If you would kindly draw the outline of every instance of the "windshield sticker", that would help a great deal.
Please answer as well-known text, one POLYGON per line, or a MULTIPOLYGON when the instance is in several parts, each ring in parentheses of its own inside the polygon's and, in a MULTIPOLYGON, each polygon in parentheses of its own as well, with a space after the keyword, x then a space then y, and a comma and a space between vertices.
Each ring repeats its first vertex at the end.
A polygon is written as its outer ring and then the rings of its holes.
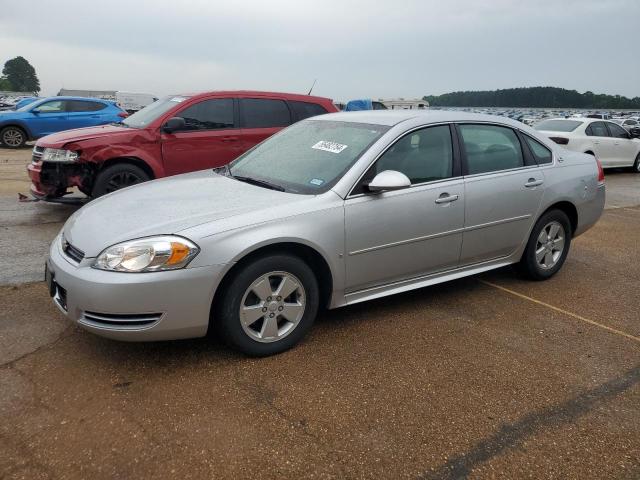
POLYGON ((310 179, 309 183, 316 186, 321 186, 324 182, 324 180, 315 178, 311 180, 310 179))
POLYGON ((327 141, 320 141, 311 147, 311 148, 325 151, 333 153, 339 153, 346 149, 347 145, 340 144, 335 142, 327 141))

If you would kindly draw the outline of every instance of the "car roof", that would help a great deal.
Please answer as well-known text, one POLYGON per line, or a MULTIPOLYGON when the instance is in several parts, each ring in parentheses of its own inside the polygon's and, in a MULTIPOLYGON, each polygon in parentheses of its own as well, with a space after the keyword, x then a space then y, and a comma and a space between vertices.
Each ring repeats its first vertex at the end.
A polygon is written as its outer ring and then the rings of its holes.
POLYGON ((270 96, 283 97, 289 99, 303 101, 332 101, 330 98, 310 95, 302 94, 279 92, 244 90, 220 90, 218 91, 209 91, 184 93, 167 96, 170 97, 174 96, 191 98, 198 97, 205 97, 213 95, 229 95, 252 96, 270 96))
POLYGON ((41 99, 39 99, 40 102, 48 100, 77 100, 96 101, 100 102, 113 103, 113 102, 114 101, 97 98, 90 97, 70 96, 54 96, 50 97, 45 97, 41 99))
POLYGON ((415 119, 419 119, 426 123, 453 122, 485 122, 498 123, 520 127, 524 124, 502 116, 445 110, 365 110, 367 111, 343 112, 326 114, 318 117, 313 117, 313 120, 334 121, 340 121, 390 126, 394 126, 405 121, 415 119))

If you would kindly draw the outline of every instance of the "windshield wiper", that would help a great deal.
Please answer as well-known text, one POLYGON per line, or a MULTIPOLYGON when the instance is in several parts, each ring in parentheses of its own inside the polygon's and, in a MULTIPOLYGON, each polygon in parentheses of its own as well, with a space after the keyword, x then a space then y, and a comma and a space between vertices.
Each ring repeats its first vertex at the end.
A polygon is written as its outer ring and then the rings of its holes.
POLYGON ((257 179, 250 177, 232 175, 229 171, 229 175, 233 178, 237 180, 258 186, 278 191, 284 192, 286 190, 282 186, 275 184, 262 180, 257 179))

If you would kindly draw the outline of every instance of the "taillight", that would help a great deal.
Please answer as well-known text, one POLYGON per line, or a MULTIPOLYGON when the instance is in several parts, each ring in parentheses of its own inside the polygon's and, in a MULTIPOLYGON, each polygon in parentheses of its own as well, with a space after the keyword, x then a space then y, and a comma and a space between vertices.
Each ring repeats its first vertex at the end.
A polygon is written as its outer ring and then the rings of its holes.
POLYGON ((603 168, 601 163, 597 157, 595 157, 596 163, 597 163, 598 173, 598 184, 602 185, 603 184, 605 183, 605 177, 603 168))
POLYGON ((566 145, 569 143, 569 139, 568 138, 560 137, 550 137, 551 140, 558 144, 562 145, 566 145))
POLYGON ((121 112, 117 114, 117 115, 122 118, 126 118, 130 115, 126 112, 121 112))

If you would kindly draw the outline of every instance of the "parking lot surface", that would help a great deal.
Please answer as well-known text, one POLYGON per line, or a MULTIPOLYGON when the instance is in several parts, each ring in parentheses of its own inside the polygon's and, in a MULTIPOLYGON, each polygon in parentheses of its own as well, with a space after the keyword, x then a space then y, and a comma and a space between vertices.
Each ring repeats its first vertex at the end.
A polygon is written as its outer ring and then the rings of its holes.
POLYGON ((17 192, 28 193, 25 167, 31 152, 0 150, 0 246, 3 250, 0 291, 0 478, 399 478, 432 479, 487 478, 640 478, 640 241, 640 176, 625 172, 607 172, 607 210, 596 227, 575 240, 564 268, 548 282, 521 281, 511 268, 324 313, 306 340, 288 353, 260 360, 239 356, 210 339, 144 344, 119 343, 97 337, 71 326, 53 306, 41 280, 46 248, 74 207, 17 202, 17 192))

